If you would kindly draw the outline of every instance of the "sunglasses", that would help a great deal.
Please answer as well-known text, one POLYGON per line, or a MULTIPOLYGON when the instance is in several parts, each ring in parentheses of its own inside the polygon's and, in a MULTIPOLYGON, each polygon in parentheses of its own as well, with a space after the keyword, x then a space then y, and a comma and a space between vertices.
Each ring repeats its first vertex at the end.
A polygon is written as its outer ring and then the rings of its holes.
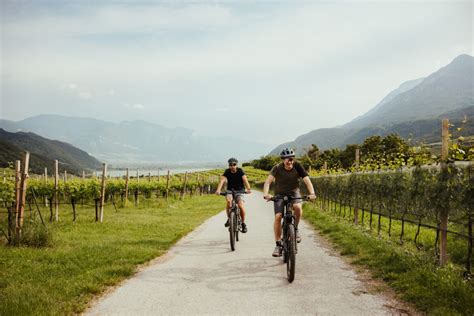
POLYGON ((236 166, 238 164, 235 163, 231 163, 233 164, 229 164, 229 166, 236 166))

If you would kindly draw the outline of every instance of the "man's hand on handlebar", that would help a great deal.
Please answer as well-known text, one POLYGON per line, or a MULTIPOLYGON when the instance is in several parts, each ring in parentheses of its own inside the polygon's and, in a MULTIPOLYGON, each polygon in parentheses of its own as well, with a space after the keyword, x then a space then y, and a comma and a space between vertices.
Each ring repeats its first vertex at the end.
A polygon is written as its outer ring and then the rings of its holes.
POLYGON ((306 200, 314 201, 316 199, 316 195, 315 194, 311 194, 306 197, 308 199, 306 200))
POLYGON ((245 192, 246 194, 250 194, 251 193, 251 189, 247 189, 245 192))
POLYGON ((215 193, 216 195, 220 195, 221 191, 220 190, 216 190, 215 193))
POLYGON ((270 201, 271 200, 273 196, 268 194, 264 196, 264 198, 266 201, 270 201))

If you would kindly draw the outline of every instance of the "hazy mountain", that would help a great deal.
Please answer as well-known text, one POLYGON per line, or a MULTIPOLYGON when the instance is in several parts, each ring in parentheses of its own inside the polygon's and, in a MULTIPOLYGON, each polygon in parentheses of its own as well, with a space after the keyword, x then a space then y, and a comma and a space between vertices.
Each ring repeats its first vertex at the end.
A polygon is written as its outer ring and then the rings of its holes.
POLYGON ((403 130, 404 134, 419 140, 430 134, 434 135, 438 133, 440 116, 444 114, 452 116, 454 112, 461 117, 463 113, 471 113, 474 106, 474 57, 467 55, 460 55, 449 64, 427 77, 406 82, 391 92, 367 113, 340 127, 314 130, 297 138, 293 141, 282 144, 273 149, 269 154, 277 154, 282 147, 289 146, 296 148, 299 154, 303 153, 304 148, 307 148, 316 143, 320 149, 325 149, 337 147, 343 147, 347 144, 362 142, 366 137, 376 134, 382 135, 403 130))
POLYGON ((10 131, 30 131, 49 138, 68 142, 84 150, 101 160, 113 163, 131 163, 184 162, 188 161, 205 162, 216 162, 225 161, 231 156, 235 156, 241 159, 250 159, 265 153, 272 147, 268 145, 234 139, 204 137, 196 136, 195 132, 189 129, 181 128, 169 128, 143 121, 129 121, 114 123, 88 118, 67 117, 55 115, 40 115, 16 122, 0 120, 0 126, 10 131))
POLYGON ((83 170, 91 170, 100 168, 101 164, 99 161, 85 152, 67 143, 47 139, 32 133, 19 132, 15 133, 8 132, 0 128, 0 165, 4 167, 16 160, 22 159, 23 152, 28 151, 31 153, 30 166, 31 170, 38 173, 43 172, 45 167, 51 172, 54 166, 54 160, 58 159, 61 170, 66 170, 71 173, 75 173, 79 174, 83 170))

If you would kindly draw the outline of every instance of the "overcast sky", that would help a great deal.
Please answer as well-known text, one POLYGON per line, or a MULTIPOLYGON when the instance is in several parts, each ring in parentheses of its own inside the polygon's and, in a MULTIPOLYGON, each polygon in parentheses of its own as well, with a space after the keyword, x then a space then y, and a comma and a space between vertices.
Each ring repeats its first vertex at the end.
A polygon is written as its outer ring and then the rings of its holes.
POLYGON ((193 129, 202 135, 232 135, 241 139, 254 140, 276 145, 314 129, 343 124, 369 110, 387 94, 405 81, 429 75, 462 53, 473 54, 473 1, 364 1, 303 1, 202 1, 11 1, 1 0, 1 118, 17 120, 39 114, 57 114, 98 118, 115 122, 140 119, 171 127, 181 126, 193 129))

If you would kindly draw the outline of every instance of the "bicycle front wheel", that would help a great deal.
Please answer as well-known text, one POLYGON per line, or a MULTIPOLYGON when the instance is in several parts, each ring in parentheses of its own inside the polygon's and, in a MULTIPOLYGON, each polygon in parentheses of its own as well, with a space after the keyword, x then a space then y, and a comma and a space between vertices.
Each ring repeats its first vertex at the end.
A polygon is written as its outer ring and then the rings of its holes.
POLYGON ((296 240, 295 227, 291 224, 289 225, 288 226, 288 233, 286 243, 286 248, 288 257, 287 260, 287 277, 289 282, 292 283, 295 277, 296 251, 296 240))
POLYGON ((236 215, 233 211, 232 213, 231 211, 229 221, 230 222, 229 231, 230 242, 231 250, 234 251, 235 251, 235 247, 236 235, 235 233, 237 228, 237 222, 236 215))

